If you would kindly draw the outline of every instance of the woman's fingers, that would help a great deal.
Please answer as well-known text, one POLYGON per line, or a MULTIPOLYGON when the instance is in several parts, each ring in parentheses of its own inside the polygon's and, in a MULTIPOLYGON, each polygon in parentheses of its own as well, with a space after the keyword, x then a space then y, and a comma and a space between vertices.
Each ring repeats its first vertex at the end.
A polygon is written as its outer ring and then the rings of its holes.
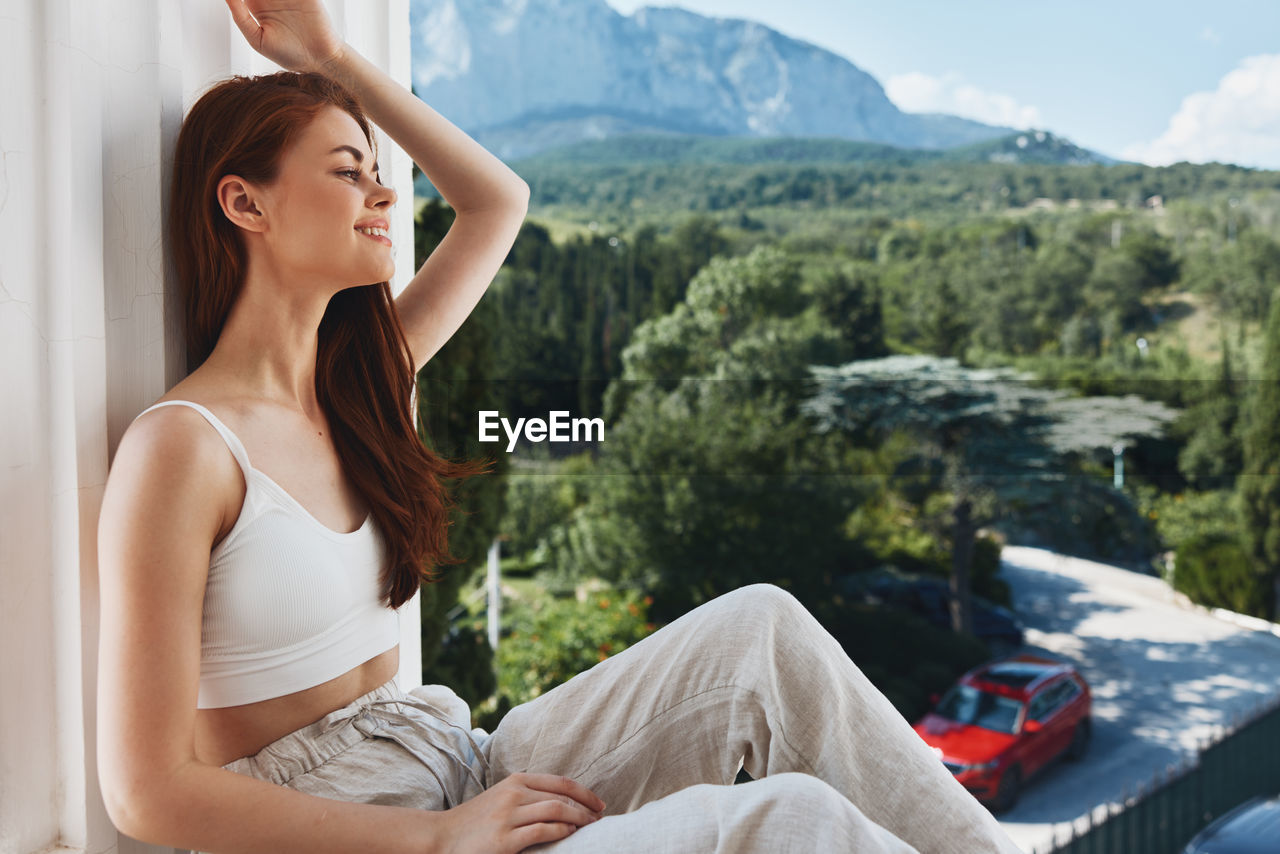
POLYGON ((600 798, 584 786, 571 778, 559 775, 524 773, 513 775, 521 785, 538 791, 567 796, 593 812, 602 813, 606 805, 600 798))
POLYGON ((259 53, 287 69, 301 71, 321 69, 343 52, 346 45, 335 29, 321 0, 225 0, 236 25, 250 45, 259 53))
POLYGON ((516 827, 540 823, 562 823, 582 827, 599 820, 599 816, 587 810, 579 804, 571 804, 552 798, 520 806, 511 812, 511 820, 516 827))
POLYGON ((226 0, 229 9, 235 24, 242 33, 252 44, 260 29, 258 24, 249 11, 243 0, 226 0))
POLYGON ((434 832, 444 850, 456 854, 517 854, 529 847, 565 838, 580 828, 599 820, 605 805, 593 792, 574 780, 559 775, 518 773, 507 777, 474 798, 440 814, 440 822, 434 832))
POLYGON ((577 829, 574 825, 562 823, 544 823, 523 826, 513 831, 510 838, 517 852, 533 846, 550 842, 558 841, 567 837, 577 829))

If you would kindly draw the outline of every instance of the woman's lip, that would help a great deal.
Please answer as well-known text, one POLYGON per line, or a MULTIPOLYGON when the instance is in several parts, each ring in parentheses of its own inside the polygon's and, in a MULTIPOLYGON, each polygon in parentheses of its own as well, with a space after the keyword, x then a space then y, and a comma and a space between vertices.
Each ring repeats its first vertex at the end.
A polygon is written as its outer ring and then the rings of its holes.
POLYGON ((388 246, 392 246, 391 240, 387 237, 380 235, 372 235, 357 230, 357 233, 367 237, 381 242, 388 246))

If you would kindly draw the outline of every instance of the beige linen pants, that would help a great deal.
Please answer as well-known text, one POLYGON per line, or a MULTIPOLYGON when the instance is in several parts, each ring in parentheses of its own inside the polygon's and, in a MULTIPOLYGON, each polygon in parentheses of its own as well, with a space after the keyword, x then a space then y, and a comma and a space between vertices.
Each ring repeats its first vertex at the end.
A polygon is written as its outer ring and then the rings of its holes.
POLYGON ((558 842, 531 849, 556 854, 698 852, 856 852, 860 854, 1020 854, 994 818, 957 782, 908 724, 794 597, 775 586, 751 585, 710 601, 640 642, 507 715, 492 735, 469 729, 469 709, 444 686, 423 686, 405 694, 390 682, 345 707, 226 768, 316 795, 351 801, 447 810, 515 772, 559 773, 580 781, 607 802, 605 817, 558 842), (755 781, 731 786, 740 763, 755 781))

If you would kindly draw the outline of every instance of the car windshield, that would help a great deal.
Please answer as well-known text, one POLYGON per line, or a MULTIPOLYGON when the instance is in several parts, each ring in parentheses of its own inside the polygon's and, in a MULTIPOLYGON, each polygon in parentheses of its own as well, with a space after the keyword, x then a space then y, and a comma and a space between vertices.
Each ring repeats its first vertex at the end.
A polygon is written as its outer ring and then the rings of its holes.
POLYGON ((1013 733, 1022 704, 1017 700, 982 691, 967 685, 960 684, 953 687, 941 700, 934 713, 947 719, 1003 733, 1013 733))

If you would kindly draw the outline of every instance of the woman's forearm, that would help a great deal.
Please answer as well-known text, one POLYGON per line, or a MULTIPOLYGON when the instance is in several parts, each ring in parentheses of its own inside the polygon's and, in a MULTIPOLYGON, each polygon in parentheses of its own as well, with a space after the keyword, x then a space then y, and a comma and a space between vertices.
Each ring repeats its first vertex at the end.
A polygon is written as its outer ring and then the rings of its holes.
POLYGON ((410 808, 351 803, 304 794, 288 788, 212 766, 192 763, 142 800, 111 809, 111 818, 120 830, 142 841, 222 854, 282 854, 292 852, 345 854, 352 851, 392 854, 427 854, 447 849, 444 840, 435 837, 439 814, 410 808))
POLYGON ((370 119, 404 149, 456 212, 461 213, 515 203, 522 204, 527 195, 527 187, 521 178, 495 156, 348 45, 336 57, 321 68, 321 72, 348 88, 357 98, 370 119))

